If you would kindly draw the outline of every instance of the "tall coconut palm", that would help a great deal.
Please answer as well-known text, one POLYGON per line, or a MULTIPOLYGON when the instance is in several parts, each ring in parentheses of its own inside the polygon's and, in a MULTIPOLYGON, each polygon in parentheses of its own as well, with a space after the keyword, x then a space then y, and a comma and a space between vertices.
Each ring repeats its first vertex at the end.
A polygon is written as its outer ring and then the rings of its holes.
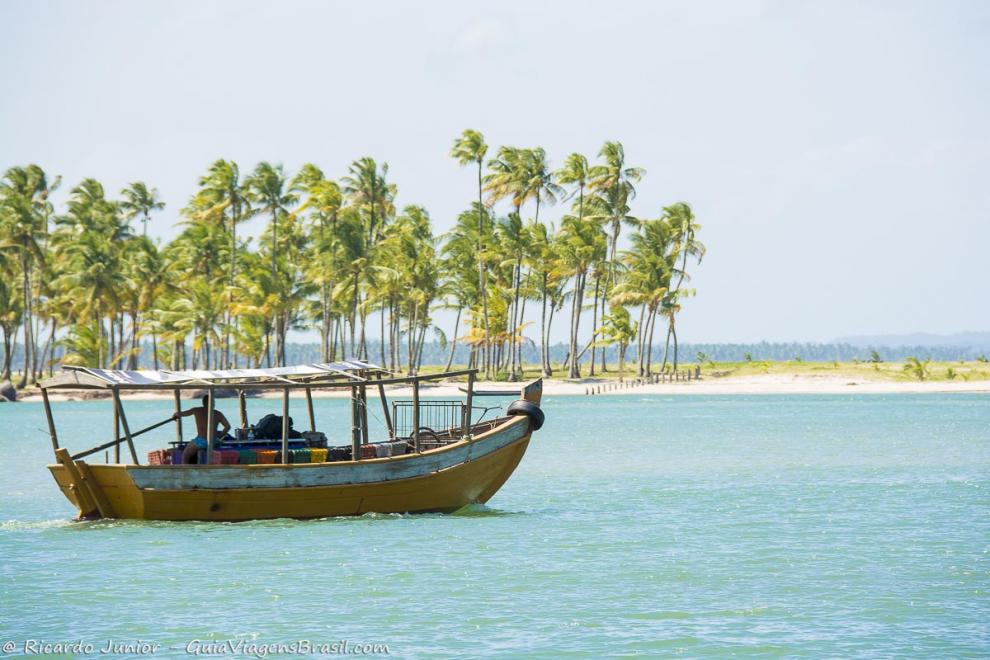
POLYGON ((218 159, 209 166, 206 174, 199 179, 200 188, 192 203, 208 213, 217 213, 229 234, 229 261, 226 292, 227 303, 224 315, 223 346, 223 363, 225 367, 235 366, 236 352, 231 350, 231 334, 236 331, 237 319, 231 315, 236 303, 234 299, 236 288, 238 250, 237 237, 237 226, 254 215, 249 193, 245 182, 241 181, 239 167, 236 162, 222 159, 218 159))
POLYGON ((257 165, 255 169, 245 182, 248 193, 247 198, 257 204, 259 212, 270 213, 272 218, 271 229, 272 238, 271 245, 271 272, 273 279, 276 275, 276 267, 279 248, 278 225, 279 219, 287 213, 287 208, 297 202, 297 196, 287 189, 287 179, 281 164, 276 165, 263 161, 257 165))
POLYGON ((605 252, 607 243, 606 237, 599 224, 589 220, 579 221, 575 216, 565 216, 562 220, 562 225, 555 242, 561 266, 573 279, 572 304, 569 355, 569 378, 580 378, 578 346, 578 337, 580 326, 580 320, 587 275, 593 264, 601 259, 605 252))
POLYGON ((317 312, 320 320, 321 340, 321 360, 330 360, 333 352, 330 341, 332 334, 332 294, 335 284, 337 240, 336 235, 337 222, 343 203, 343 194, 338 184, 325 178, 322 171, 314 165, 306 164, 292 181, 292 190, 308 195, 295 212, 308 211, 316 234, 311 246, 309 278, 320 287, 320 302, 317 312))
MULTIPOLYGON (((617 141, 607 141, 597 155, 604 161, 592 168, 590 187, 596 194, 593 200, 594 214, 599 220, 610 227, 611 231, 608 253, 609 268, 605 279, 602 300, 602 310, 603 316, 605 303, 616 281, 617 247, 622 224, 635 226, 638 220, 630 214, 629 202, 635 198, 636 192, 634 184, 641 180, 646 171, 641 168, 626 166, 623 144, 617 141)), ((603 357, 603 371, 605 366, 603 357)))
POLYGON ((484 224, 486 215, 483 200, 483 164, 488 148, 483 136, 480 132, 470 129, 465 129, 455 141, 450 153, 451 157, 455 158, 461 166, 475 164, 477 168, 478 199, 477 204, 477 252, 478 288, 481 294, 482 314, 484 325, 484 342, 482 346, 485 376, 490 378, 490 339, 491 335, 488 311, 486 273, 484 258, 484 250, 481 242, 485 232, 484 224))
POLYGON ((131 220, 138 217, 143 225, 142 235, 147 237, 147 226, 150 221, 150 214, 154 211, 165 209, 165 203, 158 198, 158 190, 154 188, 149 189, 145 183, 138 181, 132 183, 127 187, 121 190, 121 194, 124 198, 120 205, 126 219, 131 220))
POLYGON ((662 218, 670 225, 674 247, 674 252, 681 257, 681 265, 679 269, 678 279, 672 293, 673 299, 669 308, 667 317, 669 321, 668 330, 664 353, 665 357, 672 335, 674 340, 674 369, 676 370, 678 359, 678 346, 676 332, 674 326, 676 313, 680 311, 679 296, 684 281, 687 276, 687 260, 689 256, 694 257, 699 266, 706 252, 704 244, 697 240, 696 236, 701 227, 696 221, 690 205, 684 202, 679 202, 663 208, 662 218))

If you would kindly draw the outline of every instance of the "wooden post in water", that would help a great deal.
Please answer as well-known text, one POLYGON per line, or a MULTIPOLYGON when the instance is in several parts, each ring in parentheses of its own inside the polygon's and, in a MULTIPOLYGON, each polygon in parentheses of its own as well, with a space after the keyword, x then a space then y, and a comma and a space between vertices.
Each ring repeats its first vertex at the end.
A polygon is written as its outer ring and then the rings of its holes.
MULTIPOLYGON (((135 449, 126 416, 123 410, 118 388, 114 387, 112 391, 115 407, 119 414, 119 419, 122 425, 132 458, 135 465, 140 465, 135 449)), ((119 443, 115 446, 119 447, 119 443)))
POLYGON ((176 440, 181 443, 183 439, 182 424, 182 418, 178 416, 181 412, 180 391, 178 388, 173 391, 174 397, 175 410, 176 416, 176 440))
POLYGON ((212 464, 214 447, 215 433, 214 395, 214 391, 212 387, 208 389, 207 398, 207 441, 206 460, 205 464, 212 464))
POLYGON ((282 429, 282 464, 288 464, 289 462, 289 413, 289 388, 283 388, 282 429))
POLYGON ((413 382, 413 399, 412 422, 412 437, 415 451, 418 453, 420 451, 419 436, 419 380, 415 379, 413 382))
POLYGON ((306 387, 305 391, 307 403, 307 408, 310 426, 310 430, 314 432, 316 431, 315 418, 311 388, 306 387))
POLYGON ((53 451, 58 452, 59 447, 56 430, 50 405, 48 394, 46 389, 42 388, 41 392, 51 440, 53 448, 53 451))
POLYGON ((360 460, 361 452, 361 434, 359 426, 359 416, 357 408, 357 387, 351 386, 351 429, 352 439, 352 460, 356 461, 360 460))
POLYGON ((247 428, 248 424, 246 404, 246 392, 241 388, 238 392, 239 408, 241 424, 241 428, 247 428))
POLYGON ((468 380, 465 407, 462 423, 462 437, 468 436, 471 431, 473 412, 472 406, 473 404, 473 393, 475 377, 475 372, 468 373, 468 380))

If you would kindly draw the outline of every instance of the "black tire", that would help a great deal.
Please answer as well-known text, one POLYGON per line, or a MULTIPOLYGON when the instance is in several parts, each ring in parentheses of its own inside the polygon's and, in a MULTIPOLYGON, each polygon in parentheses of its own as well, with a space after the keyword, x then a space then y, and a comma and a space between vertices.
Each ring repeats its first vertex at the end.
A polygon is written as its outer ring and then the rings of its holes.
POLYGON ((521 399, 512 402, 507 409, 507 415, 512 416, 525 415, 529 417, 532 430, 539 430, 543 425, 545 421, 545 414, 538 405, 528 401, 521 399))

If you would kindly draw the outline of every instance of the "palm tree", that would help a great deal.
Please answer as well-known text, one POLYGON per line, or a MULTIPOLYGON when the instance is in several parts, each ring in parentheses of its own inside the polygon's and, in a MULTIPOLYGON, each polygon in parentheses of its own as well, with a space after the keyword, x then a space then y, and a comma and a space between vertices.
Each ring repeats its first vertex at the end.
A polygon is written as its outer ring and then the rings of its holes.
POLYGON ((581 312, 588 271, 594 263, 602 258, 606 249, 606 237, 599 224, 589 220, 579 221, 575 216, 565 216, 562 220, 562 225, 555 242, 561 266, 574 280, 572 292, 572 304, 569 355, 569 378, 580 378, 577 338, 579 332, 581 312))
POLYGON ((335 282, 337 241, 336 229, 340 211, 343 205, 343 194, 338 184, 325 178, 323 172, 313 164, 306 164, 292 181, 292 189, 309 195, 296 212, 308 211, 317 234, 311 245, 308 278, 320 287, 320 303, 318 307, 321 335, 321 360, 332 360, 333 351, 331 343, 333 317, 332 312, 332 293, 335 282))
POLYGON ((270 213, 272 218, 271 231, 272 235, 271 246, 271 272, 273 279, 276 275, 276 264, 280 245, 278 235, 278 220, 287 213, 287 208, 297 201, 296 195, 286 189, 286 177, 281 164, 276 165, 263 161, 257 165, 253 173, 245 182, 248 198, 259 205, 259 212, 270 213))
POLYGON ((612 305, 609 314, 605 317, 602 332, 602 338, 601 342, 603 346, 618 345, 619 365, 619 379, 621 383, 624 379, 625 357, 629 342, 636 338, 638 331, 638 324, 633 322, 627 309, 621 305, 612 305))
POLYGON ((488 311, 487 292, 487 285, 485 278, 484 250, 481 242, 485 232, 484 223, 486 213, 483 201, 483 163, 488 147, 481 132, 470 129, 465 129, 459 138, 455 140, 449 156, 456 158, 461 167, 474 163, 477 167, 478 198, 477 205, 477 235, 478 241, 477 250, 478 288, 481 294, 482 312, 484 327, 484 342, 482 346, 484 361, 484 369, 486 377, 490 377, 490 339, 491 335, 488 311))
MULTIPOLYGON (((635 227, 638 220, 630 214, 629 201, 635 198, 636 192, 633 184, 640 181, 645 172, 642 168, 626 166, 623 144, 616 141, 607 141, 597 155, 605 162, 593 167, 590 172, 591 178, 590 187, 596 194, 592 201, 593 215, 601 222, 610 226, 611 232, 608 254, 609 268, 605 279, 602 300, 602 313, 604 316, 604 306, 616 282, 617 246, 621 227, 624 223, 635 227)), ((605 370, 604 355, 601 369, 605 370)))
POLYGON ((158 199, 158 190, 154 188, 149 189, 145 183, 137 181, 120 191, 125 200, 119 203, 126 219, 131 220, 139 216, 143 226, 142 236, 147 236, 147 226, 150 219, 150 212, 165 208, 165 203, 158 199))
MULTIPOLYGON (((674 323, 674 319, 680 308, 678 300, 682 290, 682 285, 687 277, 687 260, 689 255, 695 257, 699 266, 706 251, 705 245, 696 239, 696 235, 701 226, 695 222, 695 217, 690 206, 684 202, 680 202, 663 208, 662 218, 670 226, 673 242, 673 249, 675 257, 679 255, 682 261, 679 271, 677 282, 672 292, 673 299, 669 308, 667 317, 669 321, 664 353, 665 357, 672 335, 674 340, 674 356, 673 367, 676 371, 678 360, 678 345, 674 323)), ((689 295, 694 292, 684 292, 689 295)))
POLYGON ((227 303, 224 315, 223 347, 223 363, 225 367, 236 366, 236 351, 231 352, 231 333, 236 331, 237 320, 232 323, 232 310, 236 305, 234 298, 238 253, 236 229, 238 224, 250 218, 253 214, 246 184, 241 182, 239 167, 236 162, 218 159, 210 165, 206 174, 198 180, 200 188, 193 200, 193 206, 197 207, 207 214, 219 214, 220 224, 226 224, 229 235, 229 262, 226 293, 227 303))

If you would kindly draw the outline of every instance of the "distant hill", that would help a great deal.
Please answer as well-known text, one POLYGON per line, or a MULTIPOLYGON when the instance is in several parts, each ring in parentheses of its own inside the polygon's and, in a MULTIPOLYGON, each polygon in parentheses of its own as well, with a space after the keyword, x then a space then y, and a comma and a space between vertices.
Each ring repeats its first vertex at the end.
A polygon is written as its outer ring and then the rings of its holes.
POLYGON ((911 334, 895 335, 871 335, 849 336, 837 338, 831 343, 840 344, 846 344, 859 347, 884 347, 895 348, 924 346, 929 347, 949 347, 970 348, 978 350, 990 350, 990 332, 966 332, 944 335, 920 332, 911 334))

